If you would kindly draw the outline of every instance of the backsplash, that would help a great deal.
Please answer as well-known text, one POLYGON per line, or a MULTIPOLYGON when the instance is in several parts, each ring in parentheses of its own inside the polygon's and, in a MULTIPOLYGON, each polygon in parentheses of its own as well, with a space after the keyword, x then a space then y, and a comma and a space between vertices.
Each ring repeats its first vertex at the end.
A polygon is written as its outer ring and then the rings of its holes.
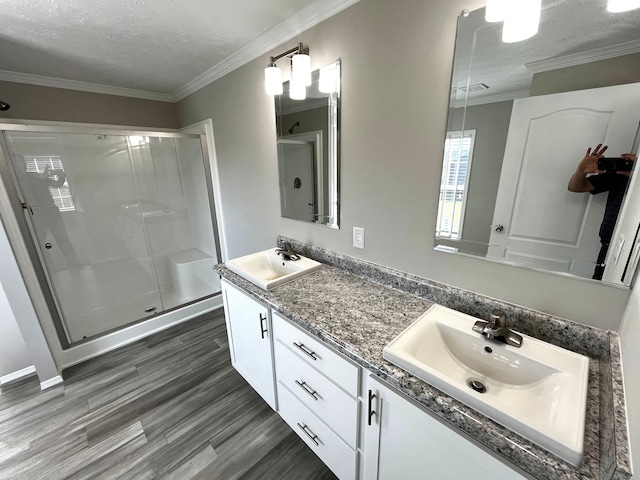
POLYGON ((278 247, 288 242, 296 253, 332 266, 383 285, 403 291, 478 318, 488 318, 492 310, 499 309, 506 313, 508 327, 519 332, 587 356, 598 359, 609 351, 609 333, 602 330, 492 298, 379 265, 319 247, 310 245, 279 235, 277 241, 278 247))

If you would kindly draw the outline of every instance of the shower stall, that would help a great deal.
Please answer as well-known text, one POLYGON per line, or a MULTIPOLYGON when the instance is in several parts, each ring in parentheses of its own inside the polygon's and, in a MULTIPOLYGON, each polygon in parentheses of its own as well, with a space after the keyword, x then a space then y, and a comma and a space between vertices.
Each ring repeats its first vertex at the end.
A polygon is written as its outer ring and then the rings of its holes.
POLYGON ((219 279, 211 267, 219 261, 220 249, 206 139, 204 135, 85 128, 77 129, 2 125, 0 171, 14 211, 18 214, 21 231, 50 310, 63 350, 220 293, 219 279))

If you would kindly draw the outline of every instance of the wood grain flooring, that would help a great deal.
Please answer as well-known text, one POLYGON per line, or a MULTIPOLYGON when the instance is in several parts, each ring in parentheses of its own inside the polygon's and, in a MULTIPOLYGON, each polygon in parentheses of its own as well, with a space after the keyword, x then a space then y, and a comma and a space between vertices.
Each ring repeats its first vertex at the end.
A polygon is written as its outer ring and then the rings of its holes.
POLYGON ((137 480, 166 479, 187 480, 268 479, 332 479, 336 478, 313 453, 231 366, 223 314, 216 313, 203 316, 63 371, 64 383, 41 392, 36 376, 2 386, 0 390, 0 479, 22 480, 87 479, 126 479, 137 480))

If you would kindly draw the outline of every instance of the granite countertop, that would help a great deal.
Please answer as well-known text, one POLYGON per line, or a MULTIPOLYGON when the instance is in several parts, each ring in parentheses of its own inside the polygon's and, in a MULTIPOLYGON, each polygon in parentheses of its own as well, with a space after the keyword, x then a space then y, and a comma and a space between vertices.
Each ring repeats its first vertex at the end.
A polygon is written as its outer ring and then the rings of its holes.
MULTIPOLYGON (((576 468, 425 382, 383 359, 383 348, 394 338, 419 317, 434 303, 447 303, 428 299, 429 295, 416 295, 328 265, 315 272, 269 291, 263 290, 230 271, 221 264, 215 267, 219 274, 307 331, 404 393, 436 415, 459 429, 534 477, 543 480, 572 479, 630 478, 614 467, 626 459, 610 461, 602 452, 608 448, 601 435, 601 359, 591 357, 585 429, 584 459, 580 467, 576 468)), ((309 251, 299 248, 295 250, 312 258, 309 251)), ((619 449, 614 449, 612 455, 620 455, 619 449)), ((519 330, 530 336, 531 332, 519 330)))

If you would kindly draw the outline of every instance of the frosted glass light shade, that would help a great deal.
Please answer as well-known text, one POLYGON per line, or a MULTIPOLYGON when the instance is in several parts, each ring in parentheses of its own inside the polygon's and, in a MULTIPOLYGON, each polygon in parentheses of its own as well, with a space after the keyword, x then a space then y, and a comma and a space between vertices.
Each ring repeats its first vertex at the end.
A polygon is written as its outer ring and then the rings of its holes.
POLYGON ((507 10, 508 6, 509 0, 487 0, 487 3, 485 13, 485 20, 488 22, 500 22, 505 20, 507 10))
POLYGON ((616 13, 623 12, 635 9, 640 7, 640 0, 608 0, 607 9, 609 12, 616 13))
POLYGON ((283 93, 283 87, 282 82, 281 71, 278 67, 270 66, 265 69, 265 90, 267 94, 272 95, 279 95, 283 93))
POLYGON ((338 73, 337 68, 335 64, 331 64, 321 68, 319 73, 318 90, 323 93, 335 93, 337 90, 338 73))
POLYGON ((509 0, 509 5, 503 26, 502 41, 506 43, 512 43, 524 40, 533 36, 537 33, 539 25, 541 9, 541 0, 509 0))
POLYGON ((296 82, 305 86, 310 86, 312 82, 311 69, 310 59, 309 55, 303 54, 296 54, 292 56, 292 73, 291 75, 292 81, 296 82))
POLYGON ((289 87, 289 95, 290 99, 295 100, 306 100, 306 89, 305 85, 304 85, 291 79, 289 87))

